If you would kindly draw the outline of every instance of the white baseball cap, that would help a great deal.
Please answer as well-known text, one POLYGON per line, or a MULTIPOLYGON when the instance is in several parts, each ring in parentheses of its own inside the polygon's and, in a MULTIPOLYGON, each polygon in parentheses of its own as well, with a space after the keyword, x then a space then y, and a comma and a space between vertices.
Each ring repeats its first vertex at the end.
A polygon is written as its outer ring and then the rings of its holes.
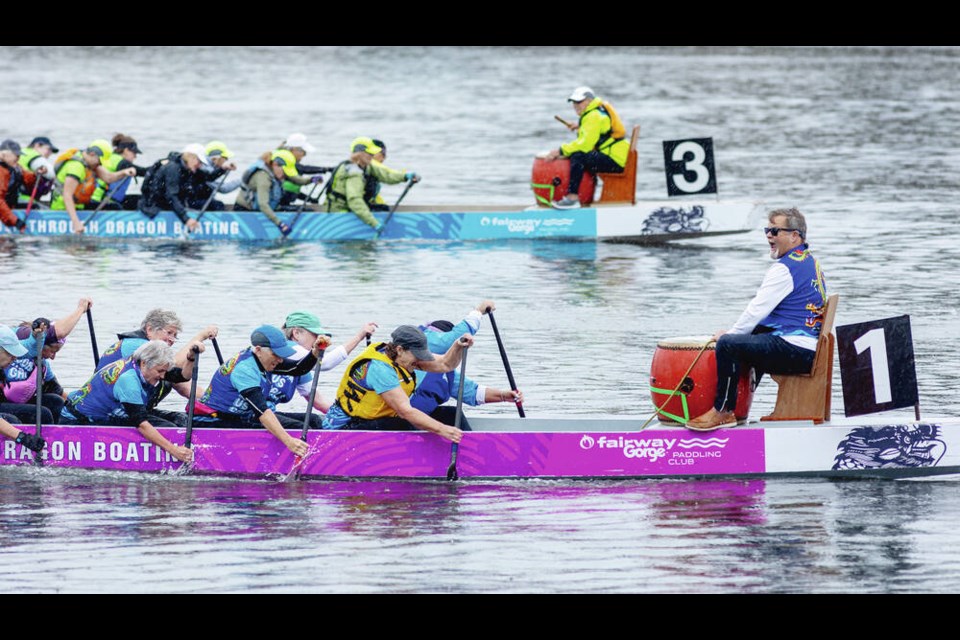
POLYGON ((205 147, 198 143, 191 143, 184 147, 181 153, 190 153, 197 156, 203 164, 209 165, 210 162, 207 156, 205 147))
POLYGON ((298 148, 302 148, 305 152, 310 153, 315 152, 315 147, 306 141, 306 136, 302 133, 293 133, 287 137, 284 146, 291 148, 297 147, 298 148))
POLYGON ((579 86, 571 94, 568 99, 569 102, 579 102, 587 98, 593 98, 595 95, 591 88, 587 86, 579 86))

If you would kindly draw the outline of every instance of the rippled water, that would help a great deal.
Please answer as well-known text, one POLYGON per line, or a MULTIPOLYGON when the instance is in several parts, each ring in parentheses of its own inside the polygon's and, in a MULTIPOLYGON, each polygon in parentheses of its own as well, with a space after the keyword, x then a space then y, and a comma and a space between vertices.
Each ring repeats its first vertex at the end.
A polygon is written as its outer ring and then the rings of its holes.
MULTIPOLYGON (((551 116, 572 117, 564 99, 575 84, 588 83, 613 102, 628 123, 640 123, 639 197, 664 198, 661 140, 713 136, 721 198, 762 198, 769 206, 796 205, 808 215, 811 245, 821 257, 831 291, 841 293, 837 325, 910 314, 923 416, 960 414, 957 341, 960 252, 950 233, 958 217, 956 167, 960 165, 960 48, 616 48, 597 51, 582 79, 563 74, 583 52, 532 47, 504 48, 137 49, 14 49, 0 72, 0 86, 16 86, 29 75, 43 101, 0 103, 0 135, 24 141, 45 132, 62 148, 121 131, 137 137, 146 163, 190 142, 222 138, 244 164, 296 130, 318 147, 308 161, 334 165, 357 134, 384 138, 392 167, 416 169, 425 178, 404 203, 533 203, 528 184, 533 154, 566 138, 551 116), (115 77, 130 78, 128 98, 120 102, 95 89, 115 77), (82 67, 89 83, 65 83, 64 74, 82 67), (248 83, 211 81, 211 70, 248 83)), ((295 485, 187 478, 135 477, 38 469, 0 469, 0 556, 9 586, 21 591, 258 592, 958 592, 956 481, 901 482, 786 480, 727 482, 306 483, 295 485)), ((457 317, 485 297, 497 301, 496 317, 528 414, 650 414, 648 373, 656 342, 667 337, 710 334, 735 322, 770 261, 759 233, 658 247, 566 242, 318 244, 268 247, 232 244, 0 241, 0 267, 8 275, 0 322, 67 314, 81 295, 91 295, 100 350, 114 333, 136 327, 149 307, 171 306, 183 317, 185 335, 216 322, 224 352, 242 349, 252 327, 303 307, 318 314, 337 340, 352 334, 368 319, 382 326, 457 317)), ((91 370, 90 334, 82 321, 54 365, 67 389, 80 385, 91 370)), ((488 326, 468 361, 471 377, 504 386, 503 366, 488 326)), ((754 416, 772 407, 776 385, 766 382, 755 395, 754 416)), ((835 415, 844 410, 837 373, 833 402, 835 415)), ((339 374, 323 377, 320 388, 331 396, 339 374)), ((387 200, 399 196, 400 187, 384 187, 387 200)), ((497 414, 505 409, 496 405, 471 411, 497 414)))

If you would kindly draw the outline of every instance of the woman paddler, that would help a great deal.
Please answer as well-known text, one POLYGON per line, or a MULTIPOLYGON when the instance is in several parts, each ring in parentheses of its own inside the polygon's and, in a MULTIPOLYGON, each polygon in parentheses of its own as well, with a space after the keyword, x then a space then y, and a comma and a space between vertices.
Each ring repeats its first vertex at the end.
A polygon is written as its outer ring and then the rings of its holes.
POLYGON ((136 175, 136 169, 129 167, 116 172, 110 171, 100 163, 112 153, 109 144, 106 140, 96 140, 83 151, 75 148, 66 151, 58 157, 54 166, 56 179, 50 209, 59 210, 66 210, 71 219, 73 231, 78 234, 84 232, 85 228, 76 211, 90 204, 97 187, 97 177, 109 185, 118 180, 136 175))
MULTIPOLYGON (((163 341, 153 340, 140 346, 130 358, 119 360, 97 371, 80 389, 69 394, 61 416, 61 424, 81 424, 135 426, 144 438, 166 451, 177 460, 187 462, 193 459, 193 450, 172 443, 158 431, 156 427, 175 428, 179 425, 148 414, 148 409, 161 387, 161 380, 174 384, 190 381, 196 357, 191 354, 183 368, 175 366, 173 349, 163 341)), ((196 347, 199 352, 205 350, 201 341, 195 341, 189 347, 196 347)))
MULTIPOLYGON (((7 325, 0 325, 0 369, 9 365, 15 358, 26 355, 27 351, 15 334, 7 325)), ((45 440, 33 434, 28 434, 13 426, 4 415, 0 413, 0 435, 9 438, 17 443, 27 447, 39 453, 45 445, 45 440)))
POLYGON ((275 212, 281 208, 284 192, 283 185, 285 180, 300 186, 322 180, 322 176, 317 175, 312 178, 301 176, 297 168, 296 159, 292 152, 286 149, 278 149, 266 153, 245 171, 241 179, 241 190, 235 201, 235 209, 263 212, 285 237, 291 232, 290 227, 279 219, 275 212))
POLYGON ((391 342, 371 344, 349 365, 338 388, 335 401, 322 421, 323 429, 400 430, 422 429, 434 433, 459 444, 463 430, 440 422, 412 406, 409 400, 417 381, 415 370, 440 373, 452 371, 459 365, 463 348, 473 345, 473 336, 463 335, 439 358, 431 353, 425 333, 415 326, 401 325, 391 335, 391 342))

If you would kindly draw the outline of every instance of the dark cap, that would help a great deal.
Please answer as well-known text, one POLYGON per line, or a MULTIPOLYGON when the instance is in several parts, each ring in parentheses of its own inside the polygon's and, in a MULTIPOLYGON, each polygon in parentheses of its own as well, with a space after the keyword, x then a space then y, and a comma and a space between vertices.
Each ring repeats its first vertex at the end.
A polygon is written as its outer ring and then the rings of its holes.
POLYGON ((251 344, 254 346, 269 347, 278 357, 287 358, 291 356, 295 353, 295 349, 289 345, 286 338, 281 330, 271 325, 262 325, 253 331, 251 335, 251 344))
POLYGON ((41 144, 50 145, 51 151, 55 153, 60 150, 55 146, 53 144, 48 137, 40 136, 36 137, 31 141, 30 146, 41 144))
POLYGON ((142 152, 137 145, 136 141, 126 141, 118 143, 114 148, 120 150, 129 149, 136 154, 142 154, 142 152))
POLYGON ((21 148, 19 144, 15 141, 11 139, 5 139, 0 144, 0 150, 7 150, 12 152, 17 155, 21 155, 21 148))
POLYGON ((401 325, 394 330, 391 335, 391 339, 393 344, 400 346, 411 352, 416 359, 426 361, 435 359, 428 347, 428 341, 423 331, 416 327, 409 325, 401 325))

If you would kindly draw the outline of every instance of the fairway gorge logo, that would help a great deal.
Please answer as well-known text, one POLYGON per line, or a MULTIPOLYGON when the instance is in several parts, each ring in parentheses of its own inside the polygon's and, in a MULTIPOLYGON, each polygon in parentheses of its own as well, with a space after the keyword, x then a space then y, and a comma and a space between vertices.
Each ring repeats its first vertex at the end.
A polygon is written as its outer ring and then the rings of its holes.
POLYGON ((619 436, 613 437, 601 436, 597 438, 584 433, 579 442, 580 448, 586 451, 591 450, 619 449, 626 458, 645 458, 655 462, 673 452, 674 457, 701 457, 709 451, 717 452, 725 448, 730 439, 717 437, 705 438, 639 438, 627 436, 619 436))

